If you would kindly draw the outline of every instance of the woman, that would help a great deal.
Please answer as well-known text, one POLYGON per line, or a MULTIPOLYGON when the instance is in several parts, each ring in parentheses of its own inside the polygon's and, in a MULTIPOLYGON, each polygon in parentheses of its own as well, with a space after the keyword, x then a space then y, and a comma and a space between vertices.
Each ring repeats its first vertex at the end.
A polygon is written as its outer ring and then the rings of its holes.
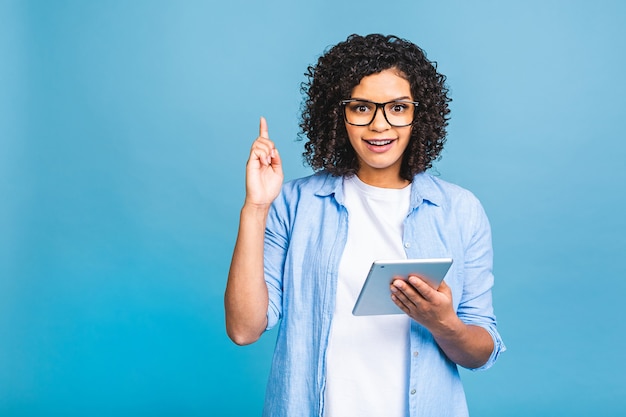
POLYGON ((471 369, 487 369, 504 349, 497 328, 490 295, 493 283, 490 227, 480 203, 470 192, 425 173, 444 146, 449 108, 445 79, 416 45, 393 36, 352 36, 327 51, 308 71, 308 82, 303 85, 306 97, 301 127, 307 139, 304 157, 317 174, 283 184, 280 154, 269 137, 267 122, 261 118, 259 136, 253 143, 246 170, 246 196, 225 295, 226 328, 235 344, 252 344, 267 329, 280 325, 266 396, 264 416, 463 416, 469 414, 456 364, 471 369), (455 260, 440 288, 434 289, 417 277, 391 282, 390 297, 405 314, 381 316, 352 316, 352 308, 372 261, 378 259, 451 257, 455 260))

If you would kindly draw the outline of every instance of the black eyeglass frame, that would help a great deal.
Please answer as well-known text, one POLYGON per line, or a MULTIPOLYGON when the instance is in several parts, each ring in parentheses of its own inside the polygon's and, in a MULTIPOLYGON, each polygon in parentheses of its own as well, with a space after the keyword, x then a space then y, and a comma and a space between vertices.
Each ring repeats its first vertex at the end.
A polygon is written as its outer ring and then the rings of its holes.
POLYGON ((404 127, 412 125, 412 124, 415 119, 415 112, 418 108, 419 102, 404 100, 393 100, 388 102, 380 103, 362 99, 346 99, 339 102, 342 107, 345 122, 351 125, 356 126, 367 126, 371 124, 374 120, 376 116, 378 109, 382 109, 383 115, 385 119, 390 126, 397 127, 404 127), (368 123, 362 124, 358 124, 349 122, 347 116, 345 109, 345 106, 350 103, 354 103, 355 102, 360 102, 374 104, 376 108, 371 119, 368 123), (414 104, 413 117, 411 122, 407 124, 401 125, 394 124, 390 122, 386 115, 385 106, 392 103, 399 103, 414 104))

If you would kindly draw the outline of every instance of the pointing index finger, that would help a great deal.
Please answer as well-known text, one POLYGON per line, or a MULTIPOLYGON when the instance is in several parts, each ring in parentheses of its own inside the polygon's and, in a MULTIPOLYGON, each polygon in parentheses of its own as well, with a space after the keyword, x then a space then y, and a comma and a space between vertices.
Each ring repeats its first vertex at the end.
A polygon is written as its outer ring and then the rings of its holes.
POLYGON ((259 132, 259 136, 264 138, 269 139, 269 135, 267 122, 265 118, 261 116, 260 121, 259 132))

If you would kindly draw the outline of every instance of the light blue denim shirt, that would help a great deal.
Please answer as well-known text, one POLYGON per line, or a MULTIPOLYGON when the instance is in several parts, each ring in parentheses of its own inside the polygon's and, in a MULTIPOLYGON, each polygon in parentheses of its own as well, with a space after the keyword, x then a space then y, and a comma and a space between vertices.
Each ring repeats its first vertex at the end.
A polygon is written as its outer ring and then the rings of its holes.
MULTIPOLYGON (((326 366, 325 359, 335 302, 338 268, 347 237, 349 214, 343 204, 343 178, 320 173, 286 183, 272 206, 267 222, 265 241, 265 277, 269 291, 268 330, 280 322, 266 394, 264 417, 323 416, 326 366)), ((488 369, 505 348, 497 331, 492 305, 492 250, 490 226, 481 204, 469 191, 422 172, 416 176, 411 185, 410 209, 404 223, 403 240, 407 258, 452 257, 454 262, 445 279, 452 291, 454 308, 463 322, 485 328, 493 338, 494 349, 487 363, 478 369, 488 369)), ((468 416, 468 412, 464 393, 456 365, 443 354, 428 329, 411 320, 410 339, 410 366, 408 386, 408 408, 410 417, 468 416)))

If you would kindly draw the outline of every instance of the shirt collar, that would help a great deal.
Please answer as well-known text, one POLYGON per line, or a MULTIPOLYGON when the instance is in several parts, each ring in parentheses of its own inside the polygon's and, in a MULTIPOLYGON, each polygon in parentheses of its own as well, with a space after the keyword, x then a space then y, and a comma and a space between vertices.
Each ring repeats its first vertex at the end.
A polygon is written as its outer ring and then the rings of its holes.
POLYGON ((440 206, 443 201, 443 195, 441 189, 437 185, 434 178, 429 173, 422 172, 415 176, 411 184, 411 199, 410 208, 413 209, 419 206, 424 200, 436 206, 440 206))
MULTIPOLYGON (((427 201, 436 206, 440 206, 443 200, 443 196, 441 191, 430 174, 422 172, 415 176, 411 184, 411 195, 410 210, 418 207, 422 202, 427 201)), ((334 194, 335 198, 339 204, 343 204, 344 195, 343 194, 343 177, 335 176, 323 171, 316 174, 320 176, 321 184, 315 195, 322 197, 326 197, 334 194)))
POLYGON ((334 194, 335 198, 339 204, 343 204, 343 177, 337 176, 333 176, 327 172, 323 171, 314 175, 320 176, 321 184, 318 190, 314 195, 322 197, 327 197, 334 194))

